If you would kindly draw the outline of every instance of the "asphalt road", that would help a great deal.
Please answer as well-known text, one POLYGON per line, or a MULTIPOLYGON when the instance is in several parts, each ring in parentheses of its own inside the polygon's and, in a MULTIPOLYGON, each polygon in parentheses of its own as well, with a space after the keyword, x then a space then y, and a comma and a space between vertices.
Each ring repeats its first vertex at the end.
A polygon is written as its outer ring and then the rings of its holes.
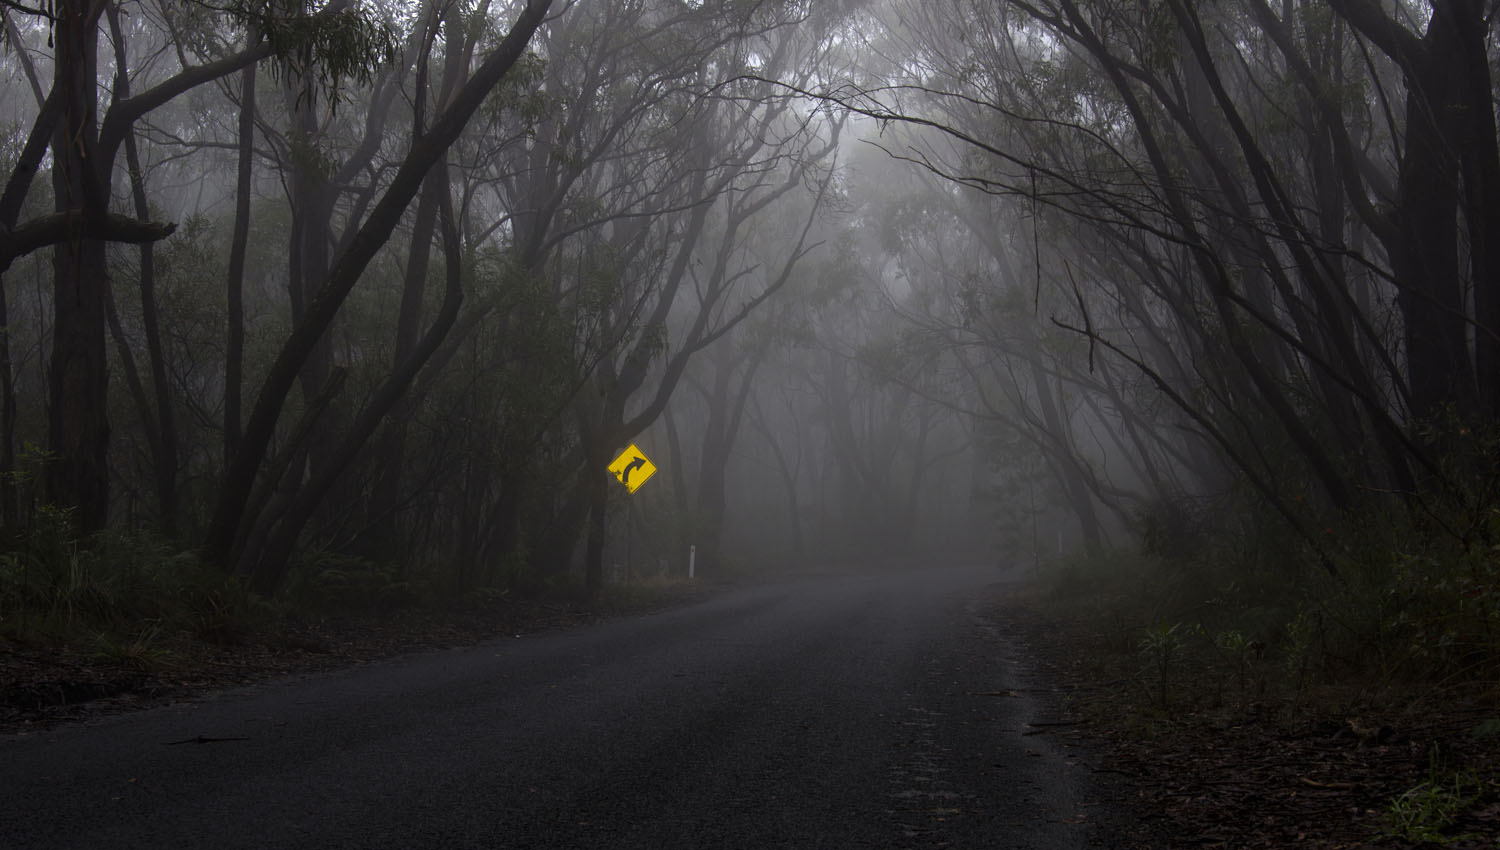
POLYGON ((1111 833, 1123 815, 1086 766, 1051 736, 1025 724, 1047 720, 1045 705, 1028 694, 1024 660, 994 630, 979 599, 1003 575, 991 566, 816 578, 732 591, 691 607, 564 632, 515 638, 230 692, 211 699, 0 742, 0 848, 746 848, 1069 848, 1117 846, 1111 833))

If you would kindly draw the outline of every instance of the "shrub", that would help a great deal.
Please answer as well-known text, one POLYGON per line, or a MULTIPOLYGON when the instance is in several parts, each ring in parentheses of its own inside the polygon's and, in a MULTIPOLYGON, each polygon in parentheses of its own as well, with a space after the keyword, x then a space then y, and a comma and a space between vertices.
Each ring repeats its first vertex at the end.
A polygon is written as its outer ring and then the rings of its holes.
POLYGON ((402 577, 394 564, 376 562, 361 557, 328 551, 318 551, 307 556, 294 568, 289 584, 288 596, 299 606, 310 610, 343 613, 387 613, 416 604, 422 596, 420 583, 402 577))
POLYGON ((225 635, 245 629, 266 607, 235 580, 202 563, 195 554, 178 550, 165 540, 144 532, 107 530, 85 537, 77 534, 70 512, 44 507, 38 510, 31 527, 11 540, 11 548, 0 553, 0 632, 23 638, 41 638, 93 646, 108 656, 147 656, 174 631, 225 635))

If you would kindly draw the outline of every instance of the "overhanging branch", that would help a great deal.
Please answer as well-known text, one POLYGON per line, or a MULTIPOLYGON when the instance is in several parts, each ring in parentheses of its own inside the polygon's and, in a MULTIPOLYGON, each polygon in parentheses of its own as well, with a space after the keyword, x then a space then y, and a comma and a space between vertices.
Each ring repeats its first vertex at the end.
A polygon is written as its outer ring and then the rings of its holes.
POLYGON ((64 211, 30 220, 10 230, 0 223, 0 272, 7 270, 14 260, 42 248, 76 238, 83 238, 131 244, 138 244, 158 241, 171 235, 176 229, 176 223, 144 221, 113 213, 102 216, 89 216, 80 211, 64 211))

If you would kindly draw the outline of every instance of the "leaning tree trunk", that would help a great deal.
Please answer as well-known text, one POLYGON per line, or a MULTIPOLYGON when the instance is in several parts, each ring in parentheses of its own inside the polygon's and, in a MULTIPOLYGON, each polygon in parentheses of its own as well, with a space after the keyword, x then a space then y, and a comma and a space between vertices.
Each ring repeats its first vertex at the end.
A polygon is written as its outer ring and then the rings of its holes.
MULTIPOLYGON (((462 280, 463 255, 455 216, 446 192, 441 200, 441 209, 446 279, 444 300, 432 324, 413 347, 410 354, 379 387, 311 478, 297 493, 288 510, 259 552, 246 552, 241 572, 250 572, 252 589, 270 596, 278 589, 287 572, 291 555, 305 525, 380 424, 396 405, 455 323, 463 299, 462 280)), ((447 166, 440 160, 436 166, 439 182, 447 186, 447 166)))
POLYGON ((488 95, 516 63, 551 5, 551 0, 530 0, 509 33, 484 61, 435 121, 430 131, 414 142, 382 197, 335 262, 326 280, 272 363, 244 429, 240 447, 230 465, 203 546, 207 558, 224 561, 245 518, 244 511, 287 396, 307 360, 319 344, 352 289, 398 225, 409 202, 419 190, 428 171, 451 146, 488 95))
MULTIPOLYGON (((393 354, 393 369, 406 360, 417 343, 439 205, 448 188, 440 183, 442 171, 436 168, 429 174, 418 197, 397 322, 393 354)), ((401 497, 407 430, 411 412, 406 398, 395 407, 373 451, 378 466, 371 492, 369 512, 374 533, 365 537, 366 550, 395 552, 399 539, 396 516, 401 497)), ((466 46, 458 36, 463 30, 454 5, 446 9, 443 77, 437 92, 437 106, 441 108, 461 81, 466 46)), ((425 128, 429 82, 428 67, 442 9, 436 2, 430 6, 425 46, 419 54, 413 101, 413 138, 420 138, 425 128)))

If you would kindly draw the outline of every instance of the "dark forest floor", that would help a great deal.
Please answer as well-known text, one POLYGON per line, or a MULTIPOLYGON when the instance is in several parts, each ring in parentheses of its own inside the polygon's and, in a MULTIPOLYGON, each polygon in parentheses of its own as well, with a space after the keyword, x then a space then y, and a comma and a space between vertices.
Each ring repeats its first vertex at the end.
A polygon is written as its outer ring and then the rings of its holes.
MULTIPOLYGON (((1140 836, 1121 836, 1120 847, 1327 848, 1450 846, 1462 850, 1500 847, 1500 733, 1477 739, 1471 733, 1487 720, 1500 728, 1500 706, 1453 693, 1441 700, 1395 695, 1297 703, 1194 698, 1188 686, 1170 715, 1150 704, 1151 693, 1096 622, 1039 603, 1033 590, 1012 584, 992 599, 993 622, 1023 651, 1038 680, 1051 683, 1059 719, 1027 733, 1065 737, 1092 755, 1092 769, 1124 779, 1143 824, 1140 836), (1387 835, 1397 808, 1415 824, 1428 817, 1435 840, 1427 843, 1387 835)), ((183 700, 278 677, 334 669, 411 652, 469 645, 491 638, 565 628, 687 603, 714 593, 713 584, 677 584, 621 602, 499 600, 455 610, 414 610, 379 616, 288 617, 217 645, 170 635, 139 646, 117 646, 108 652, 0 640, 0 734, 23 734, 183 700)))
POLYGON ((1473 735, 1475 730, 1500 726, 1494 692, 1481 697, 1450 690, 1439 698, 1426 694, 1334 692, 1305 694, 1299 700, 1241 700, 1197 682, 1176 684, 1170 717, 1153 703, 1157 695, 1134 654, 1122 651, 1094 618, 1068 615, 1037 600, 1033 589, 1019 587, 996 598, 994 622, 1023 649, 1040 680, 1054 683, 1062 721, 1032 733, 1066 737, 1094 755, 1093 771, 1121 775, 1132 785, 1144 835, 1124 839, 1119 846, 1163 848, 1400 848, 1444 846, 1463 849, 1500 847, 1500 734, 1473 735), (1401 838, 1391 834, 1398 810, 1410 826, 1401 838))

